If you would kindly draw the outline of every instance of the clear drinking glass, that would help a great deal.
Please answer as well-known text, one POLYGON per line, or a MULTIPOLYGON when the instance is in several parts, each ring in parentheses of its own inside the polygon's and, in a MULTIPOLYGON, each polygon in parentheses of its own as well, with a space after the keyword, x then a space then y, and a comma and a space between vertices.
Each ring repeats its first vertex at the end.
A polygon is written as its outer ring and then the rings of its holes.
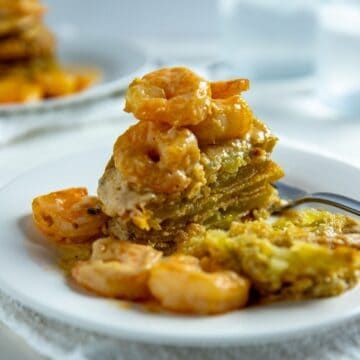
POLYGON ((317 70, 316 92, 321 101, 341 113, 348 114, 360 114, 360 1, 353 1, 332 1, 323 5, 319 14, 319 25, 318 46, 316 66, 317 70))
POLYGON ((219 0, 220 14, 220 34, 222 59, 228 68, 232 71, 254 80, 269 80, 306 75, 312 72, 314 64, 316 17, 314 10, 315 4, 319 0, 293 0, 289 1, 279 0, 219 0))

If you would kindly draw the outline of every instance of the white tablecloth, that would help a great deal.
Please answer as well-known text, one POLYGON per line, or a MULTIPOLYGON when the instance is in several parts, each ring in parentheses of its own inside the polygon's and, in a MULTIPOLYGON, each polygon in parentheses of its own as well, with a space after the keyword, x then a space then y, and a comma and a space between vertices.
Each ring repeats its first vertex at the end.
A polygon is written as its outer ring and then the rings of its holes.
POLYGON ((48 358, 59 360, 140 360, 144 359, 151 360, 181 360, 185 359, 200 360, 231 360, 235 359, 246 360, 320 360, 360 359, 359 349, 360 345, 360 320, 354 320, 332 329, 325 329, 314 334, 299 337, 268 344, 256 344, 244 346, 240 346, 205 348, 165 346, 139 343, 121 340, 80 329, 49 319, 24 307, 4 294, 0 293, 0 320, 15 332, 26 340, 28 344, 40 354, 48 358))

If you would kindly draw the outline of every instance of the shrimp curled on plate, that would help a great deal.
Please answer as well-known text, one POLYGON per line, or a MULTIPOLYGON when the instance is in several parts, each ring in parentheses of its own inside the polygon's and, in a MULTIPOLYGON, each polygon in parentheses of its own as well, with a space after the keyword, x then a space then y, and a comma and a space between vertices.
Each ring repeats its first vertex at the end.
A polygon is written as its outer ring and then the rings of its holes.
POLYGON ((252 125, 253 117, 252 111, 244 99, 243 99, 238 95, 234 95, 230 97, 222 99, 213 99, 211 105, 211 111, 206 120, 197 125, 190 127, 191 131, 195 134, 198 140, 201 145, 211 144, 236 138, 241 138, 249 131, 252 125))
POLYGON ((243 91, 245 91, 249 89, 249 80, 247 79, 236 79, 232 80, 212 82, 210 83, 211 87, 212 98, 215 99, 224 99, 230 97, 234 95, 238 95, 243 91))
POLYGON ((107 220, 107 216, 101 211, 100 202, 97 197, 89 196, 86 188, 71 188, 54 192, 36 197, 32 203, 33 218, 36 225, 42 233, 51 240, 61 243, 77 243, 90 241, 102 236, 102 230, 107 220))
POLYGON ((183 67, 175 67, 161 69, 150 73, 139 79, 135 79, 129 86, 126 96, 126 100, 125 111, 133 113, 135 117, 140 120, 144 120, 167 123, 174 126, 181 126, 194 125, 200 123, 207 117, 211 101, 211 91, 209 82, 203 79, 188 69, 183 67))
POLYGON ((225 271, 209 273, 202 270, 199 263, 199 260, 192 256, 178 255, 174 255, 160 261, 152 267, 149 283, 150 290, 154 297, 158 299, 165 308, 175 311, 187 313, 208 314, 221 313, 243 307, 247 303, 249 290, 249 281, 233 272, 229 271, 225 271))
POLYGON ((109 238, 102 238, 93 243, 92 255, 90 260, 79 262, 72 268, 72 275, 76 282, 87 289, 104 296, 135 300, 149 298, 150 294, 148 287, 149 270, 163 255, 158 251, 149 246, 141 245, 109 238))
POLYGON ((189 129, 169 127, 167 124, 159 124, 151 122, 141 122, 131 127, 122 135, 117 140, 114 146, 114 159, 115 167, 119 169, 124 177, 129 183, 136 184, 140 184, 144 187, 159 192, 170 193, 184 190, 192 183, 197 183, 204 182, 204 171, 200 162, 200 152, 195 135, 189 129))

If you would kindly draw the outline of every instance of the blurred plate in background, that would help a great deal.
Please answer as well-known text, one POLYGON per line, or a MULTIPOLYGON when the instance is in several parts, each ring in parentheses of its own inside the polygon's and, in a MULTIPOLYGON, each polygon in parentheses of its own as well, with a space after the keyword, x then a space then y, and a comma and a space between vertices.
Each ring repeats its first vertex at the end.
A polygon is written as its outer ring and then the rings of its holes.
POLYGON ((101 82, 80 93, 68 96, 35 103, 10 105, 4 105, 0 106, 0 116, 15 112, 18 113, 28 112, 34 110, 43 110, 66 107, 77 104, 96 100, 113 95, 124 90, 133 78, 144 73, 147 65, 147 57, 144 52, 138 47, 115 37, 92 34, 90 35, 77 30, 75 27, 70 25, 59 29, 59 32, 55 31, 58 42, 58 52, 61 62, 65 65, 84 67, 88 67, 99 69, 101 73, 101 82))

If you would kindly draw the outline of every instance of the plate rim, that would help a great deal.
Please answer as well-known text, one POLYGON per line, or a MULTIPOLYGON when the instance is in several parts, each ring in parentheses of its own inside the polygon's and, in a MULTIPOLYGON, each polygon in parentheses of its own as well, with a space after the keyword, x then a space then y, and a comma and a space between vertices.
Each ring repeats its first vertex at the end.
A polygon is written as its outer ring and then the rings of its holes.
MULTIPOLYGON (((164 334, 158 338, 148 331, 129 329, 125 326, 118 328, 116 333, 111 326, 104 324, 100 324, 93 320, 88 320, 81 317, 68 314, 44 304, 8 285, 6 281, 0 276, 0 290, 26 308, 33 310, 41 316, 58 321, 61 323, 88 331, 111 336, 117 338, 142 343, 155 344, 178 345, 204 347, 244 345, 273 343, 283 340, 287 340, 305 335, 309 335, 322 330, 325 331, 345 323, 350 320, 354 320, 360 318, 360 308, 354 308, 346 314, 331 319, 317 320, 316 324, 299 326, 286 331, 280 330, 273 333, 269 333, 256 335, 247 335, 229 334, 225 337, 219 338, 218 333, 208 334, 203 338, 199 335, 190 337, 185 334, 180 335, 174 334, 164 334)), ((306 148, 300 144, 291 142, 286 139, 281 141, 281 146, 306 153, 308 155, 316 155, 341 164, 346 165, 360 172, 360 167, 329 153, 306 148)), ((24 176, 51 165, 52 161, 48 161, 22 173, 9 181, 0 188, 0 197, 11 186, 24 176)), ((81 155, 86 151, 79 151, 57 158, 60 160, 70 158, 75 155, 81 155)), ((98 151, 98 149, 104 149, 104 146, 96 146, 85 152, 98 151)))

